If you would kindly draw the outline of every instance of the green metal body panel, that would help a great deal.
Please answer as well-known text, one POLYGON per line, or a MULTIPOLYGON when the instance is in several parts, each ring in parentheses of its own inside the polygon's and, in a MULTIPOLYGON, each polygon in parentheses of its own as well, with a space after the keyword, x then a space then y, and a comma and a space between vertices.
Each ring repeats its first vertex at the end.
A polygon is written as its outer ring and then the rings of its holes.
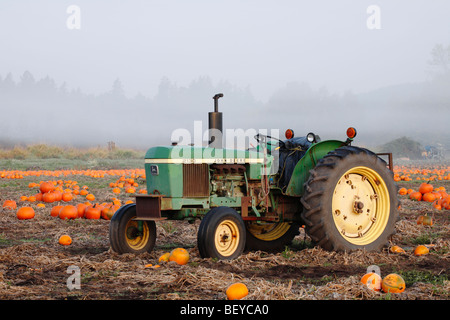
POLYGON ((329 152, 343 146, 347 144, 346 142, 335 140, 327 140, 312 145, 307 151, 305 155, 300 160, 297 164, 294 169, 289 183, 286 189, 285 194, 289 196, 299 196, 303 195, 304 191, 304 184, 309 177, 309 171, 315 167, 318 161, 322 158, 329 152))
POLYGON ((183 197, 183 185, 179 182, 183 180, 182 164, 168 164, 164 163, 158 164, 158 175, 152 175, 151 170, 151 164, 145 164, 145 169, 147 180, 147 189, 149 193, 166 195, 172 197, 183 197))

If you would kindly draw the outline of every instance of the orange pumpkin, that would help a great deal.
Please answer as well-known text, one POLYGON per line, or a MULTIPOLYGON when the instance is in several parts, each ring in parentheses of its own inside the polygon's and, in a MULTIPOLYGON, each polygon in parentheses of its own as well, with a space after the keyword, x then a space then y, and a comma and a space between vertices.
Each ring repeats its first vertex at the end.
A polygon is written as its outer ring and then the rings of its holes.
POLYGON ((407 193, 407 189, 403 187, 401 188, 400 188, 398 193, 401 195, 406 195, 407 193))
POLYGON ((83 203, 79 203, 76 207, 77 208, 78 218, 80 218, 84 217, 86 206, 87 208, 87 205, 83 203))
POLYGON ((67 202, 71 201, 73 198, 73 197, 72 193, 66 192, 62 194, 62 201, 67 202))
POLYGON ((171 252, 166 252, 168 253, 165 253, 159 257, 158 262, 167 262, 169 261, 170 253, 171 252))
POLYGON ((59 239, 59 244, 64 245, 70 245, 72 242, 72 240, 70 236, 66 235, 62 235, 59 239))
POLYGON ((405 250, 399 246, 395 245, 390 248, 390 252, 395 253, 405 253, 405 250))
POLYGON ((234 283, 227 288, 226 293, 228 300, 239 300, 243 298, 248 295, 248 289, 246 285, 242 283, 234 283))
POLYGON ((424 215, 420 215, 417 220, 417 224, 427 225, 432 226, 433 224, 432 218, 429 216, 424 215))
POLYGON ((52 192, 54 195, 54 201, 61 201, 62 199, 62 192, 60 190, 56 190, 56 189, 52 192))
POLYGON ((415 192, 410 193, 410 199, 412 200, 421 201, 422 199, 422 193, 417 191, 415 192))
POLYGON ((423 182, 425 183, 422 183, 419 187, 419 192, 423 194, 432 192, 433 190, 433 186, 430 184, 423 182))
POLYGON ((121 189, 117 187, 116 187, 112 189, 112 192, 116 194, 119 194, 121 191, 121 189))
POLYGON ((95 196, 92 194, 88 194, 87 196, 86 194, 86 199, 90 201, 94 201, 95 200, 95 196))
POLYGON ((54 217, 58 217, 62 208, 64 207, 60 205, 56 205, 58 206, 54 206, 51 210, 51 216, 54 217))
POLYGON ((135 193, 136 191, 137 190, 133 187, 130 187, 126 188, 125 192, 128 193, 135 193))
POLYGON ((85 210, 85 212, 84 217, 87 219, 100 219, 101 215, 101 210, 96 206, 87 206, 85 210))
POLYGON ((382 282, 381 276, 376 273, 372 272, 368 273, 366 273, 361 279, 361 283, 365 285, 370 289, 376 291, 380 291, 381 289, 381 280, 382 282))
POLYGON ((423 194, 422 199, 424 201, 428 202, 432 202, 436 200, 436 195, 434 193, 430 192, 423 194))
POLYGON ((404 280, 400 275, 393 273, 388 275, 382 280, 381 287, 384 293, 400 293, 404 291, 406 287, 405 281, 404 280))
POLYGON ((55 188, 55 186, 50 182, 41 182, 39 188, 40 190, 42 194, 44 194, 53 191, 55 188))
POLYGON ((16 201, 12 200, 5 200, 3 204, 3 208, 13 210, 15 210, 17 207, 16 201))
POLYGON ((189 254, 187 250, 183 248, 177 248, 171 251, 169 258, 169 261, 175 261, 177 264, 182 265, 186 264, 189 260, 189 254))
POLYGON ((56 197, 55 193, 51 192, 47 192, 43 194, 42 201, 46 202, 47 203, 52 203, 56 201, 56 197))
POLYGON ((448 210, 450 210, 450 196, 448 196, 442 200, 441 205, 444 208, 448 210))
POLYGON ((101 212, 101 217, 106 220, 111 220, 112 217, 119 207, 119 206, 114 205, 110 205, 104 207, 101 212))
POLYGON ((436 210, 442 210, 442 199, 438 199, 434 201, 432 205, 436 210))
POLYGON ((43 195, 41 192, 39 194, 38 192, 35 196, 34 195, 35 201, 42 201, 43 195))
POLYGON ((429 253, 429 249, 425 246, 423 245, 419 245, 415 248, 414 253, 415 256, 420 256, 425 255, 429 253))
POLYGON ((18 219, 21 220, 31 219, 34 218, 35 214, 35 212, 33 208, 29 207, 23 207, 19 209, 16 214, 18 219))
POLYGON ((78 211, 76 207, 72 205, 65 205, 61 210, 59 214, 59 218, 62 219, 76 219, 78 216, 78 211))
POLYGON ((440 195, 440 199, 444 199, 448 197, 449 196, 445 190, 443 191, 438 191, 438 192, 440 195))

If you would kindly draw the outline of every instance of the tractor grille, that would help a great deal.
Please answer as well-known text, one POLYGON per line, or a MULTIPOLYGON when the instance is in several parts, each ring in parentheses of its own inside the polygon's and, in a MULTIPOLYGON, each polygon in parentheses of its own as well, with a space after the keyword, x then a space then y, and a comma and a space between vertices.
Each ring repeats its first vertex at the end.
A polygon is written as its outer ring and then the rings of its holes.
POLYGON ((183 164, 183 197, 209 197, 209 179, 208 164, 183 164))

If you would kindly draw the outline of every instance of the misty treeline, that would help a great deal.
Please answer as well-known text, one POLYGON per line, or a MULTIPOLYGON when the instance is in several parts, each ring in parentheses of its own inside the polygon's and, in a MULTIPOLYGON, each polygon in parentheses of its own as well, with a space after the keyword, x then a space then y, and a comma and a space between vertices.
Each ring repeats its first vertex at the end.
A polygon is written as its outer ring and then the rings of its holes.
POLYGON ((357 127, 359 144, 373 147, 402 136, 408 136, 424 144, 443 144, 448 149, 450 145, 449 133, 450 105, 450 46, 438 45, 431 51, 429 65, 430 80, 418 83, 408 83, 380 88, 369 92, 357 94, 350 92, 339 94, 330 92, 326 87, 313 88, 307 81, 290 82, 275 90, 265 102, 252 95, 250 87, 241 88, 228 81, 215 82, 208 76, 199 77, 183 87, 164 76, 155 92, 145 92, 132 97, 126 97, 126 85, 116 78, 109 91, 101 94, 85 94, 79 89, 70 91, 66 83, 59 84, 49 76, 37 79, 29 70, 18 76, 10 73, 0 76, 0 110, 2 117, 0 132, 0 145, 6 147, 21 144, 43 143, 70 146, 105 146, 111 140, 121 147, 147 148, 156 144, 170 144, 171 136, 175 129, 184 128, 194 132, 194 121, 203 121, 203 131, 207 130, 208 111, 213 111, 213 95, 220 92, 225 96, 219 100, 219 111, 223 112, 224 128, 237 129, 263 129, 283 135, 286 128, 292 128, 297 136, 304 135, 311 131, 317 133, 323 138, 345 139, 345 131, 348 126, 357 127))

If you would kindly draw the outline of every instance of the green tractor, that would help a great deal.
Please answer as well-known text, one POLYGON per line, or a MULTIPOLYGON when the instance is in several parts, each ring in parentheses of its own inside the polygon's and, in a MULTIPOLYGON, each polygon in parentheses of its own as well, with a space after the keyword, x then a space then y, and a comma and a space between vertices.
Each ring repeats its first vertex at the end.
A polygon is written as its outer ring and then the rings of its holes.
MULTIPOLYGON (((141 253, 151 251, 155 245, 156 235, 156 222, 164 220, 186 220, 190 222, 201 219, 197 237, 197 244, 200 255, 205 258, 234 259, 245 250, 261 250, 270 252, 283 250, 299 232, 302 225, 314 244, 331 251, 348 251, 356 249, 379 250, 385 246, 394 232, 398 213, 397 189, 389 165, 378 155, 366 149, 351 145, 356 135, 355 128, 348 128, 346 140, 320 140, 319 136, 310 133, 303 137, 295 137, 292 130, 288 129, 284 141, 260 134, 255 136, 259 146, 254 150, 222 149, 220 139, 211 138, 209 147, 172 145, 152 147, 145 154, 145 166, 148 195, 137 195, 135 203, 125 205, 117 210, 110 222, 110 243, 113 251, 120 253, 141 253)), ((223 94, 214 95, 215 111, 209 113, 209 129, 222 131, 222 115, 218 110, 218 100, 223 94)))

